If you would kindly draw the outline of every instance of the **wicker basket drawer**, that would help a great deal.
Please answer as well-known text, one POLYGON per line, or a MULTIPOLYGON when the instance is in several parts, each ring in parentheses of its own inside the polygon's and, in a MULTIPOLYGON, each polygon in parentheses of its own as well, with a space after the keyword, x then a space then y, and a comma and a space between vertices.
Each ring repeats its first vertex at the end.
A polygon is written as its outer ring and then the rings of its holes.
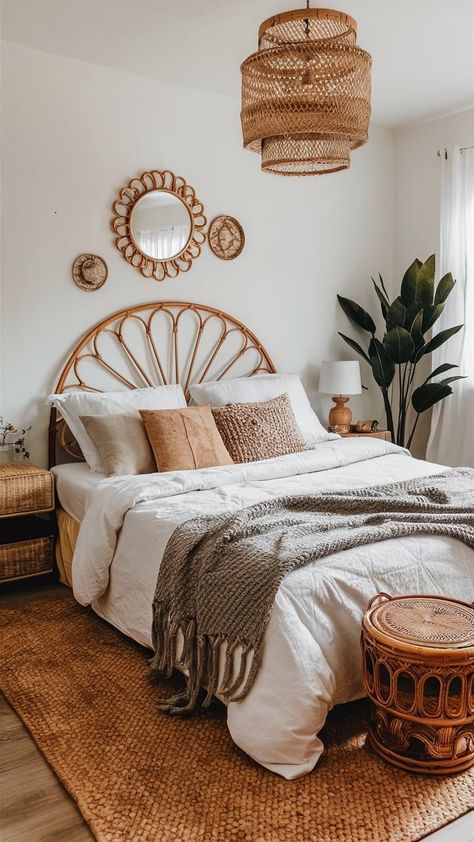
POLYGON ((0 517, 11 515, 18 515, 30 512, 50 510, 54 507, 54 492, 53 477, 50 472, 31 464, 0 465, 0 517))
POLYGON ((38 537, 18 542, 0 544, 0 581, 52 571, 53 567, 54 536, 45 537, 38 537))

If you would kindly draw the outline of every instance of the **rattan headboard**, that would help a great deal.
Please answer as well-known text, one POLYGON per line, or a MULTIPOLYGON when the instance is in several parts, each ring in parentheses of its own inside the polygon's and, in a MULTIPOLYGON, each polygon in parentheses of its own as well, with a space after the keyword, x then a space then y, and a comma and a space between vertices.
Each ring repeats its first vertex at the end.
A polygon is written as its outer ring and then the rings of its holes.
MULTIPOLYGON (((84 336, 73 350, 62 371, 55 390, 57 394, 72 389, 98 392, 107 390, 128 389, 180 382, 188 399, 191 383, 222 379, 231 371, 232 376, 251 376, 259 372, 275 372, 275 368, 267 352, 254 334, 241 322, 223 311, 203 305, 186 302, 164 301, 140 305, 117 312, 97 324, 84 336)), ((58 445, 74 458, 80 457, 76 444, 53 408, 51 412, 49 428, 49 459, 50 467, 56 463, 58 445)))

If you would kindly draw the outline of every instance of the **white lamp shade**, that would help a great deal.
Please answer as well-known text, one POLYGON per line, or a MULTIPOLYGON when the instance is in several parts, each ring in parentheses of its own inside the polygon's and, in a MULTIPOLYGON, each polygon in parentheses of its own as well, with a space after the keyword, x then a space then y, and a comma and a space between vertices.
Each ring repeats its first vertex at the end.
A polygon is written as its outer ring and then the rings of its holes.
POLYGON ((360 374, 360 366, 358 361, 323 361, 321 365, 319 384, 319 392, 331 395, 351 395, 360 394, 362 390, 360 374))

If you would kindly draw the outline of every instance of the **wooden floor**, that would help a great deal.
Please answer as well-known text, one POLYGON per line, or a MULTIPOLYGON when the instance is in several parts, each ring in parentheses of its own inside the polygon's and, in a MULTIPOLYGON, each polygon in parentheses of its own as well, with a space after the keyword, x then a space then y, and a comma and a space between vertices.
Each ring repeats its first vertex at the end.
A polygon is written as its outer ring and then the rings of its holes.
MULTIPOLYGON (((76 806, 36 746, 29 733, 5 699, 0 694, 0 842, 73 842, 89 842, 94 838, 76 806)), ((61 593, 62 587, 55 583, 37 579, 34 585, 25 582, 15 588, 11 585, 0 594, 0 612, 4 606, 52 598, 61 593)))
MULTIPOLYGON (((28 732, 5 699, 0 695, 0 842, 88 842, 94 838, 73 801, 42 756, 28 732)), ((60 594, 62 586, 43 580, 40 584, 38 579, 34 585, 26 584, 0 592, 0 611, 5 606, 52 598, 60 594)), ((424 842, 474 842, 474 812, 461 818, 426 838, 424 842)))
POLYGON ((50 842, 54 840, 72 842, 89 842, 93 837, 76 806, 40 753, 28 732, 4 698, 0 696, 1 757, 0 762, 0 839, 4 842, 50 842))

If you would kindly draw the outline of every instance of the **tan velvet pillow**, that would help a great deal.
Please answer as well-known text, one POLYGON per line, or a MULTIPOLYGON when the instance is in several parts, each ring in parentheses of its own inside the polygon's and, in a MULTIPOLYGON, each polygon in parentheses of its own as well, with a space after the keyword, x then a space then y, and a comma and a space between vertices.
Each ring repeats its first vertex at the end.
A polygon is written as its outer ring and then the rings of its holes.
POLYGON ((215 423, 209 406, 195 406, 183 409, 161 410, 139 410, 154 454, 157 467, 160 472, 183 470, 192 470, 209 467, 233 464, 233 460, 226 449, 215 423))
POLYGON ((306 443, 298 427, 288 394, 285 393, 268 401, 252 403, 232 404, 226 406, 213 408, 212 412, 223 441, 234 462, 242 463, 262 460, 307 450, 306 443))
POLYGON ((99 454, 104 466, 105 473, 109 476, 151 473, 156 471, 156 465, 143 423, 139 415, 135 414, 122 414, 81 416, 80 419, 99 454))

